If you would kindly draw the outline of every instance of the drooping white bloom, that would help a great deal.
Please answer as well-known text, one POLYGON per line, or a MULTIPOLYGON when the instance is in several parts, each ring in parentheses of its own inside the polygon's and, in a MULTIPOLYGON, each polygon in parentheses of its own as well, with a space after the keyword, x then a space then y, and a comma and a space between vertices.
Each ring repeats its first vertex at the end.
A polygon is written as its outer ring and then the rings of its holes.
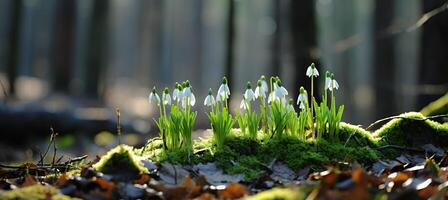
POLYGON ((246 110, 247 108, 247 106, 244 98, 243 98, 240 104, 240 108, 246 110))
POLYGON ((332 81, 330 77, 327 76, 325 79, 325 90, 329 89, 332 90, 330 89, 332 81))
MULTIPOLYGON (((264 88, 261 80, 260 79, 257 83, 257 86, 255 90, 255 98, 257 99, 261 97, 265 98, 266 97, 267 87, 266 85, 266 91, 264 88)), ((264 82, 266 82, 265 80, 264 82)))
POLYGON ((270 103, 274 101, 275 101, 276 97, 275 93, 273 92, 272 91, 269 95, 268 99, 268 103, 270 103))
POLYGON ((336 90, 340 87, 339 86, 336 80, 335 79, 334 74, 331 74, 331 78, 329 82, 329 87, 327 88, 331 91, 333 91, 333 89, 337 89, 336 90))
POLYGON ((245 99, 249 100, 250 101, 254 101, 255 99, 255 95, 252 89, 251 83, 249 81, 246 86, 246 89, 243 95, 245 99))
POLYGON ((169 93, 166 94, 162 97, 164 97, 163 100, 163 105, 171 105, 171 98, 169 93))
POLYGON ((204 105, 207 106, 211 106, 215 104, 215 98, 211 95, 207 95, 207 96, 204 101, 204 105))
POLYGON ((159 106, 161 101, 159 96, 156 92, 155 86, 152 91, 149 95, 149 102, 151 103, 155 103, 159 106))
POLYGON ((293 104, 293 99, 289 99, 288 106, 287 108, 289 108, 287 109, 293 112, 295 112, 295 110, 293 104))
POLYGON ((254 101, 255 99, 255 95, 253 91, 251 90, 253 89, 246 89, 245 93, 244 94, 244 98, 249 100, 250 101, 254 101))
POLYGON ((319 72, 318 72, 317 68, 316 68, 314 63, 312 63, 307 69, 306 74, 308 77, 315 76, 313 77, 317 77, 319 76, 319 72))
POLYGON ((300 102, 306 102, 306 100, 307 100, 305 95, 302 93, 300 94, 299 95, 297 100, 297 104, 298 106, 300 102))
POLYGON ((187 105, 187 101, 190 105, 190 106, 194 106, 196 101, 195 96, 192 92, 191 90, 191 86, 188 81, 186 83, 182 92, 182 107, 184 107, 184 109, 187 105))
POLYGON ((189 87, 185 87, 182 92, 184 94, 181 96, 185 97, 188 97, 192 95, 191 88, 189 87))
POLYGON ((175 100, 179 99, 179 94, 180 92, 178 88, 176 87, 173 91, 173 95, 172 93, 173 97, 173 100, 175 100))
POLYGON ((278 84, 276 83, 274 83, 274 92, 276 96, 276 97, 281 98, 285 98, 286 95, 288 95, 288 91, 282 86, 278 86, 278 84))
POLYGON ((257 86, 255 90, 255 98, 266 97, 266 95, 262 88, 263 87, 259 87, 257 86))
POLYGON ((223 101, 228 99, 230 95, 230 90, 228 86, 227 78, 225 77, 223 77, 222 83, 219 88, 218 90, 217 97, 217 101, 223 101), (218 96, 220 96, 223 98, 218 98, 218 96))
POLYGON ((215 105, 216 102, 214 97, 213 97, 211 89, 209 89, 209 92, 207 96, 204 101, 204 105, 206 106, 210 106, 215 105))
MULTIPOLYGON (((261 91, 265 93, 268 92, 268 86, 267 82, 265 78, 265 76, 261 76, 259 81, 261 82, 261 89, 262 87, 263 91, 261 91)), ((257 82, 257 86, 258 88, 258 84, 257 82)))
POLYGON ((336 80, 334 79, 332 79, 331 83, 331 87, 329 88, 336 89, 336 91, 339 87, 339 86, 336 80))
POLYGON ((302 110, 304 110, 306 108, 304 102, 301 101, 299 104, 299 108, 302 110))
POLYGON ((307 100, 306 94, 305 93, 305 89, 302 87, 300 87, 299 94, 299 96, 298 96, 296 104, 299 105, 301 101, 302 102, 306 102, 307 100))
POLYGON ((223 99, 228 99, 230 95, 230 91, 228 85, 226 84, 221 84, 218 90, 218 95, 222 96, 223 98, 221 99, 225 100, 223 99))

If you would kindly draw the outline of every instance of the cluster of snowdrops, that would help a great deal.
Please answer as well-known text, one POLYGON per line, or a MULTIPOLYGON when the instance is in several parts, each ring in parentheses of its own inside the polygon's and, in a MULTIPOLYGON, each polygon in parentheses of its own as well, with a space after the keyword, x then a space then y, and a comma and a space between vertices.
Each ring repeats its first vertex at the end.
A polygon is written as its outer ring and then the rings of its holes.
MULTIPOLYGON (((228 79, 224 77, 215 97, 211 88, 204 100, 204 105, 209 107, 208 115, 213 133, 213 141, 219 149, 223 146, 235 123, 238 123, 241 133, 252 139, 257 139, 259 134, 264 134, 270 139, 283 137, 288 134, 303 140, 313 139, 318 140, 324 139, 331 140, 337 140, 339 126, 344 108, 343 105, 337 108, 334 93, 339 87, 333 73, 326 71, 324 94, 319 103, 314 96, 314 80, 320 75, 313 62, 307 69, 306 74, 311 80, 311 96, 303 87, 299 87, 297 100, 288 97, 288 92, 282 85, 280 78, 276 76, 266 79, 263 75, 256 83, 255 91, 250 82, 247 83, 240 106, 242 110, 234 118, 230 112, 228 103, 231 94, 228 84, 228 79), (255 101, 259 101, 259 109, 254 109, 255 101), (298 104, 299 110, 295 112, 294 103, 298 104)), ((155 121, 162 139, 164 150, 173 151, 192 151, 193 147, 192 133, 197 115, 197 111, 192 111, 192 107, 196 104, 196 98, 193 92, 193 88, 188 80, 181 84, 176 82, 171 96, 169 89, 165 87, 160 96, 158 95, 155 86, 149 94, 149 102, 157 104, 160 114, 155 121)))

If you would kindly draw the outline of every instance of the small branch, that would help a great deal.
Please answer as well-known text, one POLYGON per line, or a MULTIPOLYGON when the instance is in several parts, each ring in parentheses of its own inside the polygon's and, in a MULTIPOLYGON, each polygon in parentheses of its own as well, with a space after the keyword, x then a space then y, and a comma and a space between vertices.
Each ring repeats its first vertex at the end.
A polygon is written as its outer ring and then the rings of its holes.
POLYGON ((425 151, 421 149, 409 147, 405 147, 396 145, 383 145, 385 146, 378 147, 377 150, 394 149, 404 150, 407 151, 411 151, 424 153, 425 151))
POLYGON ((51 131, 50 139, 50 143, 48 145, 44 154, 40 156, 40 162, 39 160, 38 165, 41 164, 39 165, 43 165, 44 160, 48 153, 50 149, 52 144, 54 141, 54 130, 51 126, 50 129, 50 133, 51 131))
POLYGON ((365 129, 368 130, 374 126, 380 123, 391 120, 396 119, 404 119, 418 121, 425 121, 427 120, 439 118, 448 117, 448 114, 444 114, 440 115, 436 115, 423 118, 415 118, 409 117, 397 116, 393 116, 385 118, 378 120, 371 124, 365 129))
POLYGON ((117 125, 117 130, 118 140, 119 146, 121 143, 121 133, 120 118, 120 112, 119 108, 116 108, 117 125))
POLYGON ((408 32, 414 31, 422 26, 430 19, 436 15, 441 13, 447 10, 448 10, 448 2, 447 0, 442 6, 430 11, 426 13, 422 16, 421 17, 417 22, 405 30, 408 32))

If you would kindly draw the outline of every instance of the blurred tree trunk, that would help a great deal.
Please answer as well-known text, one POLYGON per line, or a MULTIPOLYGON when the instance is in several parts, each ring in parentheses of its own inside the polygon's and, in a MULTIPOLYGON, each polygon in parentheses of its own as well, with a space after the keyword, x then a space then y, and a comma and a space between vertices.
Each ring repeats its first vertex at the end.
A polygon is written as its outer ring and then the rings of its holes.
MULTIPOLYGON (((420 93, 418 103, 420 109, 430 102, 435 100, 447 92, 448 82, 448 13, 445 9, 445 11, 434 16, 425 23, 423 27, 421 45, 421 55, 419 72, 419 85, 427 85, 430 87, 421 87, 423 88, 420 93)), ((443 5, 447 1, 443 0, 426 0, 422 2, 423 13, 426 13, 443 5)))
POLYGON ((272 66, 270 66, 271 71, 270 72, 271 74, 276 75, 280 75, 281 61, 282 46, 281 44, 282 40, 281 39, 282 34, 281 30, 282 24, 281 25, 282 20, 281 19, 282 7, 281 5, 282 1, 274 1, 273 4, 273 15, 274 19, 277 24, 272 43, 272 66))
POLYGON ((225 72, 229 82, 228 84, 230 88, 231 91, 234 84, 233 81, 233 72, 232 74, 234 63, 234 56, 235 26, 235 0, 229 0, 228 10, 227 23, 227 44, 226 53, 225 64, 226 70, 225 72))
POLYGON ((51 61, 52 77, 52 87, 55 91, 62 92, 69 92, 70 82, 74 63, 75 27, 75 23, 76 15, 75 6, 76 0, 65 0, 63 1, 56 1, 56 9, 54 17, 53 41, 53 49, 51 61))
POLYGON ((374 66, 374 80, 375 100, 376 104, 375 113, 375 118, 381 118, 391 114, 395 114, 396 108, 394 97, 395 97, 394 88, 395 66, 395 60, 394 37, 393 37, 387 33, 394 19, 394 1, 386 0, 375 0, 374 23, 374 33, 376 37, 376 41, 374 43, 374 54, 373 58, 374 66))
MULTIPOLYGON (((304 78, 306 73, 306 69, 312 62, 318 64, 316 58, 313 56, 313 52, 317 45, 316 25, 315 8, 315 1, 301 1, 291 0, 290 11, 291 21, 291 29, 292 49, 293 59, 294 65, 296 69, 295 74, 295 83, 299 86, 303 86, 308 89, 312 87, 311 86, 309 79, 304 78)), ((318 88, 317 83, 319 82, 315 81, 314 87, 318 88)), ((316 89, 314 97, 318 95, 317 90, 316 89)))
POLYGON ((94 98, 102 98, 105 87, 102 81, 104 76, 107 63, 106 59, 108 46, 108 22, 109 0, 93 0, 93 6, 90 25, 88 29, 86 56, 85 70, 83 70, 84 74, 84 85, 83 92, 87 97, 94 98))
POLYGON ((11 16, 10 20, 11 19, 8 38, 9 38, 8 51, 6 51, 6 55, 7 77, 9 84, 9 89, 8 93, 12 96, 15 95, 15 82, 17 75, 17 69, 19 61, 20 33, 21 22, 22 0, 12 0, 11 16))

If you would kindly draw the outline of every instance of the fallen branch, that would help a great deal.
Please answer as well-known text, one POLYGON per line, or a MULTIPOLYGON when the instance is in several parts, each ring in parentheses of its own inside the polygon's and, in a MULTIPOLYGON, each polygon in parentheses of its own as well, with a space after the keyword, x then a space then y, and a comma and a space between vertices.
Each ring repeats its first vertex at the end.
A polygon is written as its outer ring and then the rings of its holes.
POLYGON ((418 148, 407 147, 395 145, 383 145, 385 146, 378 147, 377 150, 394 149, 404 150, 407 151, 411 151, 423 153, 426 151, 418 148))
POLYGON ((368 126, 365 130, 368 130, 374 126, 378 124, 383 122, 388 121, 395 119, 404 119, 418 121, 424 121, 432 119, 442 118, 444 117, 448 117, 448 114, 443 114, 441 115, 436 115, 423 118, 415 118, 409 117, 397 116, 393 116, 381 119, 376 121, 368 126))

